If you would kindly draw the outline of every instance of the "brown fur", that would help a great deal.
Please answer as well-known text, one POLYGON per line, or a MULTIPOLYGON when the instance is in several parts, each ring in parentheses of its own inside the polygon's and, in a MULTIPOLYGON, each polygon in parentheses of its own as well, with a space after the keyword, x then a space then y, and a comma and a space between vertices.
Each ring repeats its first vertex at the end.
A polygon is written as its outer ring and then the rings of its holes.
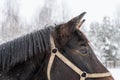
MULTIPOLYGON (((25 36, 6 43, 1 45, 0 48, 0 80, 47 80, 47 67, 50 55, 50 43, 49 38, 50 40, 50 35, 51 33, 55 41, 55 44, 59 51, 66 57, 74 64, 82 70, 87 72, 90 73, 104 72, 108 72, 108 71, 97 58, 94 53, 90 47, 88 43, 88 41, 84 34, 78 29, 78 27, 80 28, 84 21, 81 21, 82 17, 84 16, 85 12, 80 15, 74 18, 66 23, 61 24, 54 27, 45 29, 35 32, 32 33, 25 36)), ((56 57, 52 66, 51 73, 51 80, 79 80, 79 75, 68 67, 68 66, 63 63, 60 59, 56 57)), ((113 79, 110 75, 110 77, 95 79, 85 79, 88 80, 113 80, 113 79)))

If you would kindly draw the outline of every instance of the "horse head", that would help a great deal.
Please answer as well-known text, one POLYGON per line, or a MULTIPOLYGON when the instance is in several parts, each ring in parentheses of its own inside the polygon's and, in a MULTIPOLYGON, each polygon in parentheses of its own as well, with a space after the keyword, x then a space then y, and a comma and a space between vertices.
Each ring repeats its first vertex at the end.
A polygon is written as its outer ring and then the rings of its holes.
POLYGON ((85 12, 83 12, 83 13, 67 22, 56 26, 52 33, 53 38, 55 47, 56 48, 58 49, 58 53, 55 54, 61 54, 67 58, 68 62, 65 62, 65 61, 62 56, 62 58, 56 55, 54 58, 53 63, 51 65, 51 69, 49 73, 48 74, 50 79, 53 80, 86 80, 113 80, 113 79, 109 72, 97 58, 90 46, 89 43, 89 42, 85 36, 80 29, 81 25, 83 24, 85 20, 83 19, 82 19, 85 14, 85 12), (88 76, 88 74, 91 74, 92 77, 90 77, 82 79, 82 76, 80 75, 88 76), (75 71, 72 67, 76 67, 77 66, 78 69, 75 71), (69 63, 70 60, 70 63, 73 63, 74 66, 70 67, 72 66, 69 63), (82 74, 83 73, 85 74, 82 74), (96 75, 97 74, 99 75, 96 75), (101 75, 103 76, 100 76, 101 75))
POLYGON ((16 39, 12 41, 7 42, 1 45, 0 46, 0 80, 114 80, 109 72, 97 58, 89 45, 89 42, 85 36, 80 29, 85 20, 83 19, 82 21, 82 19, 85 14, 85 12, 83 12, 83 13, 67 22, 59 25, 57 25, 54 27, 50 27, 40 30, 31 33, 16 39))

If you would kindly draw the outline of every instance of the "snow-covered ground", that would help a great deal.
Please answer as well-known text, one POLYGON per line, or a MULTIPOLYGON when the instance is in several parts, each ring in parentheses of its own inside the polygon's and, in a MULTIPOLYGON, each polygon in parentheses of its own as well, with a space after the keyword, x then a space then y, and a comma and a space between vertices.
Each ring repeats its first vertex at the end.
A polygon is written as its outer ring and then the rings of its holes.
POLYGON ((114 68, 116 69, 110 68, 109 67, 109 71, 113 74, 112 75, 114 78, 114 80, 120 80, 120 68, 114 68))

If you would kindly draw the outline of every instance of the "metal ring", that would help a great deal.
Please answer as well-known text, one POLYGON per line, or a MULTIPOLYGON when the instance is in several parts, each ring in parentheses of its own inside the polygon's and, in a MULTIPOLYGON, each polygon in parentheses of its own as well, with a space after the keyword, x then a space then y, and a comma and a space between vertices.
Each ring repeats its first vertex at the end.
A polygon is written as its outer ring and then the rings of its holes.
POLYGON ((86 79, 87 75, 87 72, 83 71, 83 74, 82 72, 81 77, 85 77, 86 79))
POLYGON ((56 48, 54 48, 50 51, 55 54, 56 52, 57 54, 58 49, 56 48))

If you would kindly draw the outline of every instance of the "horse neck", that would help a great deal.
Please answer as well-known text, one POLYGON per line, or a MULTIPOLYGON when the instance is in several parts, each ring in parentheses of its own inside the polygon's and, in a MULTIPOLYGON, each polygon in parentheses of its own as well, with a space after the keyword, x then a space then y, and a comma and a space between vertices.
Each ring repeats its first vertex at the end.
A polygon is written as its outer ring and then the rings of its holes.
POLYGON ((1 64, 3 69, 6 68, 10 68, 8 67, 16 65, 16 63, 23 62, 27 60, 32 58, 32 57, 40 55, 39 56, 45 55, 43 53, 47 52, 50 49, 49 46, 50 48, 49 43, 49 35, 50 31, 49 29, 45 29, 43 30, 37 31, 33 33, 28 34, 22 37, 16 39, 12 41, 10 41, 6 43, 1 45, 0 48, 0 64, 1 64))

